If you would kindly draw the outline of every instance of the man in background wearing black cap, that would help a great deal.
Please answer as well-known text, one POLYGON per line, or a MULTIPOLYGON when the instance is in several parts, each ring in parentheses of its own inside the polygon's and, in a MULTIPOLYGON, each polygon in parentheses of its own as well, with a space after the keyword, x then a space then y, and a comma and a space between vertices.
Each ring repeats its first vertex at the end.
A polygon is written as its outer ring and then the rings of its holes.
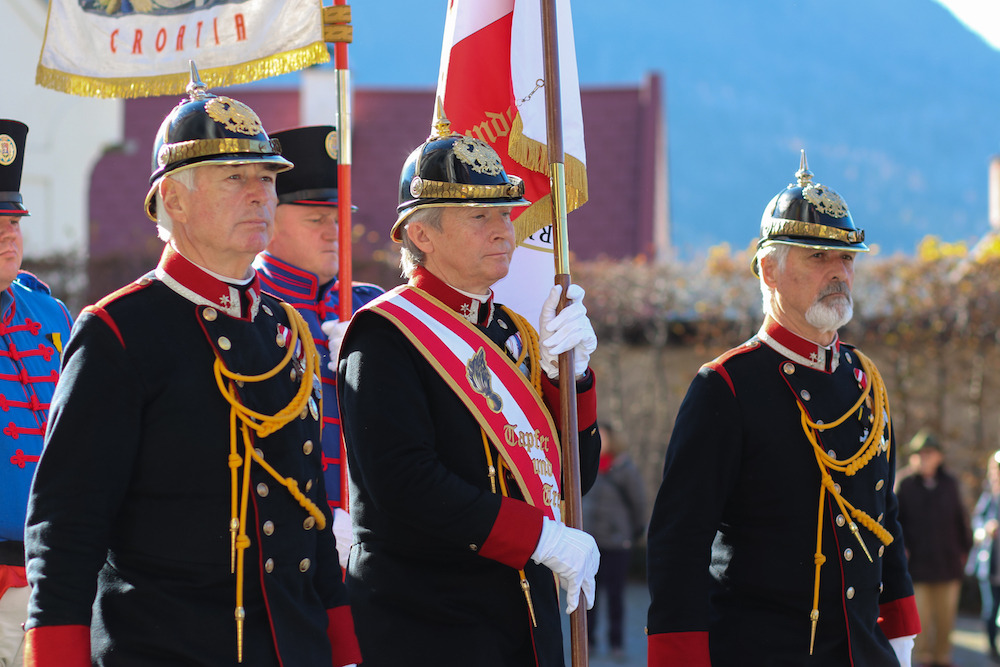
POLYGON ((915 663, 932 667, 949 667, 951 663, 951 640, 967 558, 973 545, 973 536, 959 481, 945 469, 942 445, 936 435, 927 429, 921 429, 911 440, 908 446, 910 457, 908 469, 899 470, 903 476, 898 483, 899 518, 907 551, 909 571, 913 581, 916 604, 924 629, 915 641, 914 651, 915 663))
POLYGON ((158 131, 146 208, 167 244, 156 269, 81 313, 66 349, 65 372, 53 400, 53 416, 32 488, 26 530, 29 583, 33 586, 24 661, 33 667, 199 665, 205 667, 341 666, 361 662, 335 547, 322 470, 319 358, 307 325, 291 306, 263 292, 252 262, 271 240, 276 203, 275 174, 292 167, 268 136, 254 110, 234 99, 210 94, 193 69, 188 98, 172 110, 158 131))
POLYGON ((15 120, 0 120, 0 407, 4 411, 0 439, 0 666, 13 667, 22 665, 23 624, 27 618, 29 590, 24 564, 24 523, 31 480, 42 448, 50 404, 58 377, 63 343, 68 339, 72 320, 64 304, 51 296, 48 286, 29 273, 21 271, 22 245, 21 219, 30 216, 19 192, 28 126, 15 120))
POLYGON ((656 499, 648 535, 648 577, 651 599, 647 625, 649 667, 747 667, 798 665, 814 667, 909 667, 912 638, 920 630, 892 488, 896 456, 885 386, 875 365, 858 350, 841 342, 837 331, 853 316, 852 288, 856 253, 867 251, 863 231, 856 228, 844 200, 831 189, 813 181, 803 153, 796 181, 774 197, 765 209, 753 269, 759 275, 765 319, 756 336, 702 367, 683 401, 669 442, 662 484, 656 499))
MULTIPOLYGON (((334 518, 333 525, 341 566, 346 568, 351 542, 350 519, 341 499, 341 444, 339 408, 336 396, 336 368, 339 346, 349 322, 338 322, 340 298, 338 276, 339 264, 338 222, 337 135, 333 126, 310 126, 275 133, 271 136, 280 142, 283 155, 295 164, 295 169, 278 175, 277 184, 278 205, 275 215, 275 233, 265 252, 258 256, 254 264, 265 290, 293 305, 307 322, 321 356, 322 381, 324 386, 323 443, 327 496, 334 518)), ((351 313, 382 293, 383 289, 371 284, 353 283, 351 313)))

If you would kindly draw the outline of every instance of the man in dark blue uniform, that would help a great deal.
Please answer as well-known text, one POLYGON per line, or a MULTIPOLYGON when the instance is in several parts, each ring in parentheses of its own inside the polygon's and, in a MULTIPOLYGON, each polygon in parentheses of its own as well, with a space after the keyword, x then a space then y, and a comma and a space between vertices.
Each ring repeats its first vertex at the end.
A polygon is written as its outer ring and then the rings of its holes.
POLYGON ((410 154, 401 174, 399 214, 391 235, 403 245, 402 264, 409 282, 366 305, 354 316, 340 356, 340 401, 349 460, 354 541, 346 582, 367 667, 391 667, 417 663, 448 667, 560 666, 564 665, 555 572, 567 593, 567 608, 592 605, 598 554, 594 538, 561 522, 561 476, 557 432, 559 396, 555 355, 566 349, 575 349, 580 433, 581 485, 586 492, 596 477, 600 445, 593 374, 587 363, 597 341, 582 303, 583 289, 569 287, 570 305, 555 316, 556 288, 542 309, 540 337, 526 320, 493 301, 491 285, 507 274, 514 243, 511 207, 527 205, 521 180, 507 176, 494 149, 476 139, 451 133, 447 120, 441 119, 429 140, 410 154))
MULTIPOLYGON (((283 156, 295 163, 295 169, 281 174, 277 181, 278 206, 275 215, 275 233, 267 249, 253 262, 265 290, 293 305, 307 322, 321 356, 321 367, 325 398, 323 420, 324 471, 329 504, 334 515, 334 532, 338 540, 337 546, 342 566, 346 567, 351 541, 350 519, 342 502, 342 460, 339 407, 336 398, 336 372, 337 352, 348 322, 339 323, 340 285, 337 279, 339 266, 338 217, 337 134, 333 126, 312 126, 274 133, 272 137, 280 142, 283 156)), ((351 313, 382 293, 383 289, 371 284, 353 283, 351 313)))
POLYGON ((0 666, 18 667, 22 664, 23 624, 27 617, 29 591, 24 564, 24 524, 30 484, 42 449, 52 395, 58 379, 62 347, 69 335, 72 320, 64 304, 51 296, 48 286, 29 273, 20 271, 23 245, 20 223, 29 213, 19 192, 28 126, 16 120, 0 120, 0 291, 0 407, 3 411, 0 435, 0 666))
POLYGON ((26 531, 28 577, 33 587, 25 653, 26 663, 39 667, 162 665, 338 666, 361 662, 334 542, 322 471, 320 362, 307 324, 290 305, 264 293, 251 263, 272 237, 276 173, 290 168, 250 108, 235 100, 210 94, 193 71, 189 97, 168 114, 157 136, 147 210, 167 244, 157 269, 83 311, 67 346, 63 379, 53 400, 52 418, 31 494, 26 531))
POLYGON ((760 278, 766 318, 757 336, 702 367, 682 404, 669 444, 663 481, 654 508, 648 539, 648 577, 652 600, 648 616, 648 660, 650 667, 909 666, 913 638, 919 628, 893 491, 896 454, 885 387, 875 366, 859 351, 841 342, 836 332, 851 318, 855 254, 869 250, 840 195, 812 180, 803 154, 796 182, 774 197, 765 209, 753 268, 760 278))

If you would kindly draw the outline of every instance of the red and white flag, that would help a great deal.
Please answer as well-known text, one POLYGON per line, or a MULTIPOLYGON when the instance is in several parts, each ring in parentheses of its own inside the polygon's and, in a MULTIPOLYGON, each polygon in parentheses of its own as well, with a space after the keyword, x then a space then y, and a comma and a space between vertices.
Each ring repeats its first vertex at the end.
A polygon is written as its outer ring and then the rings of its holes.
MULTIPOLYGON (((554 267, 551 225, 552 221, 544 91, 544 68, 540 0, 451 0, 447 15, 437 93, 454 130, 487 141, 500 155, 506 171, 525 180, 526 198, 533 202, 532 207, 513 209, 518 245, 508 277, 494 287, 498 300, 535 322, 553 281, 554 267)), ((588 200, 583 121, 570 4, 570 0, 557 0, 557 14, 565 165, 568 211, 579 207, 588 200)))

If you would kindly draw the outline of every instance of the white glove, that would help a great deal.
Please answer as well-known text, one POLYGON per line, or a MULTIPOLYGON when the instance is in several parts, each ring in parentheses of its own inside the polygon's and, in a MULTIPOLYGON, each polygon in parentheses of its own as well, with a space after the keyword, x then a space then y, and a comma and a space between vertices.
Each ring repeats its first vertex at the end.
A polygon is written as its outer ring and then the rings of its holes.
POLYGON ((911 667, 911 656, 914 643, 915 635, 906 636, 889 639, 889 642, 896 654, 900 667, 911 667))
POLYGON ((338 371, 338 364, 340 349, 350 321, 329 320, 321 323, 321 329, 328 338, 328 346, 330 354, 330 359, 327 366, 335 375, 338 371))
POLYGON ((540 315, 539 330, 541 365, 549 379, 555 380, 559 378, 558 355, 571 349, 575 349, 575 359, 574 372, 577 378, 584 374, 589 364, 590 357, 597 347, 597 338, 582 301, 585 294, 584 288, 571 283, 567 293, 569 303, 557 316, 555 311, 562 291, 561 285, 555 285, 543 304, 540 315))
POLYGON ((595 579, 600 563, 600 555, 598 547, 593 537, 584 531, 568 527, 563 523, 544 517, 542 531, 536 548, 531 558, 534 562, 545 566, 558 575, 561 587, 567 590, 567 614, 571 613, 577 608, 581 589, 585 598, 586 609, 590 609, 594 606, 595 579))
POLYGON ((333 525, 332 529, 336 540, 336 546, 341 567, 346 570, 353 540, 353 534, 351 521, 349 513, 338 507, 333 509, 333 525))

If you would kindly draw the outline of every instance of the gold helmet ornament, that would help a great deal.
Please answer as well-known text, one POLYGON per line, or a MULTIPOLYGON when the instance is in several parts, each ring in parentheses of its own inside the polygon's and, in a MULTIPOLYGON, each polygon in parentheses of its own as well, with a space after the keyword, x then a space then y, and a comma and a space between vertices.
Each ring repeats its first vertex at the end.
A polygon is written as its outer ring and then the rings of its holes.
MULTIPOLYGON (((804 148, 801 153, 799 170, 795 173, 796 181, 773 197, 763 212, 757 250, 777 243, 817 249, 841 249, 852 252, 868 252, 870 248, 864 243, 865 233, 856 227, 844 199, 831 188, 812 181, 813 173, 809 170, 804 148)), ((758 276, 758 259, 755 254, 751 267, 754 274, 758 276)))
POLYGON ((156 192, 160 179, 168 175, 206 163, 232 165, 255 163, 269 163, 277 165, 277 172, 290 170, 294 164, 281 156, 280 142, 271 139, 265 131, 256 113, 248 106, 232 98, 211 94, 201 80, 195 63, 191 61, 191 80, 187 87, 188 99, 180 102, 166 117, 160 127, 154 142, 150 188, 145 201, 145 209, 148 216, 156 222, 156 192))
POLYGON ((436 115, 429 138, 411 153, 404 164, 400 179, 398 217, 391 230, 391 238, 400 243, 403 223, 414 212, 422 208, 463 206, 480 207, 514 207, 529 206, 531 202, 524 198, 525 187, 523 181, 515 175, 508 176, 496 151, 488 144, 471 136, 461 135, 451 131, 450 121, 444 116, 443 107, 439 98, 436 108, 436 115))

